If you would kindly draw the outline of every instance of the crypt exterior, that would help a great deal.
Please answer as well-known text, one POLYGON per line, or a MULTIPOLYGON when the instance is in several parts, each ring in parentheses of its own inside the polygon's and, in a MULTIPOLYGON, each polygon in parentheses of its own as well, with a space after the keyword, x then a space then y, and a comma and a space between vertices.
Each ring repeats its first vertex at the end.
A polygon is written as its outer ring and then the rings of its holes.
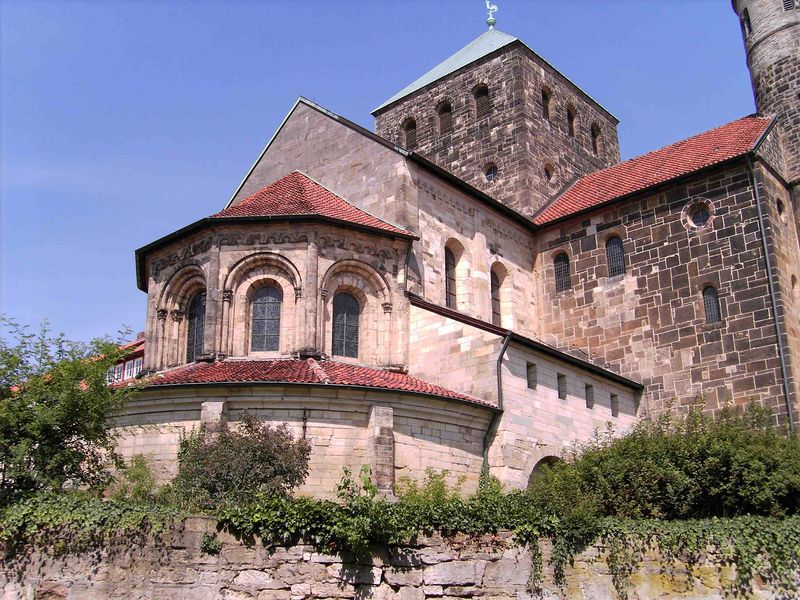
POLYGON ((235 423, 246 409, 273 423, 285 423, 312 443, 310 475, 300 492, 331 495, 344 466, 370 465, 377 486, 389 494, 399 477, 421 478, 427 469, 444 470, 473 490, 484 467, 508 487, 525 487, 536 467, 611 422, 618 435, 638 419, 698 402, 709 412, 754 401, 770 408, 777 422, 797 423, 800 377, 800 3, 784 0, 735 0, 733 8, 741 26, 758 112, 629 161, 620 162, 615 117, 517 38, 492 28, 375 109, 375 133, 300 97, 222 209, 136 251, 138 286, 148 294, 141 390, 117 421, 123 455, 146 454, 162 478, 175 473, 178 436, 192 427, 235 423))

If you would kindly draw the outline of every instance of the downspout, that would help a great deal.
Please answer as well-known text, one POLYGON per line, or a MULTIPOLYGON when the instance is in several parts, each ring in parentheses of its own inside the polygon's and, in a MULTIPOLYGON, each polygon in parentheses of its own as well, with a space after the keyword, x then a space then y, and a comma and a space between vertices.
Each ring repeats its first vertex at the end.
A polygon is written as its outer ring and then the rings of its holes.
POLYGON ((489 471, 488 457, 489 447, 489 439, 495 427, 503 412, 502 364, 503 358, 507 350, 513 334, 510 330, 504 336, 502 345, 496 361, 497 387, 497 411, 493 412, 491 419, 487 427, 483 440, 483 468, 482 483, 488 481, 489 471))
MULTIPOLYGON (((769 253, 759 188, 756 181, 751 154, 747 154, 746 158, 749 178, 754 191, 754 197, 757 209, 760 233, 766 266, 768 287, 772 308, 781 370, 782 384, 790 431, 794 431, 795 427, 792 410, 790 391, 788 381, 785 351, 783 343, 782 332, 778 316, 778 309, 773 277, 772 267, 769 253)), ((758 148, 759 142, 753 150, 753 154, 758 148)))

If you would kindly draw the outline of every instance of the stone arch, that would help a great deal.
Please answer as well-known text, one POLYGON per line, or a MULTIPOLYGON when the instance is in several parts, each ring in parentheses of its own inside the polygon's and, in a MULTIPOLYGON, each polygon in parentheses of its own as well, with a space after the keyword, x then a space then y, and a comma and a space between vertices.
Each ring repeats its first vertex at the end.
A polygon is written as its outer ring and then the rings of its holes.
POLYGON ((496 261, 491 265, 490 272, 490 289, 492 305, 492 321, 494 324, 495 306, 494 281, 496 280, 498 286, 499 314, 499 322, 495 324, 508 329, 512 328, 513 311, 512 284, 510 270, 500 261, 496 261))
POLYGON ((392 322, 391 314, 393 309, 392 293, 385 279, 372 267, 364 262, 352 259, 346 259, 333 263, 321 279, 321 306, 318 331, 322 332, 321 348, 327 353, 332 353, 332 333, 333 299, 337 293, 348 293, 354 296, 359 303, 361 310, 359 318, 359 355, 357 359, 336 358, 340 360, 354 360, 370 364, 388 364, 390 360, 390 346, 392 322))
POLYGON ((297 311, 297 301, 302 293, 302 280, 299 270, 291 261, 280 255, 273 252, 260 252, 246 256, 233 265, 226 276, 223 291, 223 316, 221 320, 221 347, 224 353, 234 356, 244 356, 250 354, 251 318, 251 305, 253 295, 258 288, 269 285, 279 288, 283 297, 281 307, 279 353, 288 354, 294 349, 296 336, 300 326, 301 311, 297 311))
MULTIPOLYGON (((207 286, 206 275, 198 260, 192 260, 175 271, 167 281, 162 291, 157 310, 157 340, 156 347, 158 368, 185 363, 187 339, 187 322, 185 318, 188 303, 195 295, 206 292, 207 286)), ((214 334, 205 326, 205 335, 214 334)))
POLYGON ((541 473, 543 467, 550 466, 563 462, 563 458, 560 454, 559 449, 554 446, 544 446, 539 448, 533 454, 528 462, 528 466, 526 469, 526 478, 529 488, 532 484, 541 473))
MULTIPOLYGON (((444 249, 451 251, 455 262, 455 307, 450 307, 456 310, 465 311, 470 305, 470 288, 469 283, 470 263, 467 251, 465 245, 455 238, 450 238, 444 245, 444 249)), ((442 263, 442 271, 446 280, 445 261, 443 256, 442 263)), ((447 300, 446 281, 445 282, 445 305, 448 305, 447 300)))

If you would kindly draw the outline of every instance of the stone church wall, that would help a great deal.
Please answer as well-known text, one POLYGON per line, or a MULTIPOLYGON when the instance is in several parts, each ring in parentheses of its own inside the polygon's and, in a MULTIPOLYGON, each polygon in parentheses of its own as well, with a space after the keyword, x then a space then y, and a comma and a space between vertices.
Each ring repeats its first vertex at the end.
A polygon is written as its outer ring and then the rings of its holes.
POLYGON ((771 408, 777 415, 785 414, 778 357, 757 214, 745 164, 741 163, 710 172, 652 193, 553 226, 541 234, 539 267, 544 275, 544 298, 542 302, 542 331, 583 350, 646 384, 645 409, 654 412, 662 411, 674 400, 683 405, 702 393, 706 410, 715 411, 731 400, 740 405, 754 399, 771 408), (626 274, 609 279, 604 245, 610 235, 619 235, 625 244, 626 274), (555 293, 552 261, 557 252, 566 251, 570 257, 572 290, 555 293), (705 323, 701 288, 709 284, 718 288, 723 322, 705 323), (707 202, 713 214, 709 226, 697 229, 688 224, 686 210, 696 202, 707 202))
MULTIPOLYGON (((531 593, 531 555, 527 549, 514 545, 508 532, 473 538, 460 537, 448 541, 437 537, 417 539, 416 544, 389 549, 376 547, 371 558, 358 562, 350 556, 320 554, 310 545, 280 546, 244 545, 226 533, 217 534, 222 546, 219 555, 205 554, 201 548, 205 533, 215 533, 216 523, 210 518, 192 517, 168 534, 163 542, 73 555, 54 556, 36 551, 25 557, 25 562, 4 564, 0 572, 0 588, 3 600, 43 599, 52 600, 135 600, 146 598, 165 600, 302 600, 344 599, 409 600, 475 598, 498 600, 529 600, 536 598, 579 600, 616 598, 603 547, 592 546, 577 556, 572 564, 565 567, 565 587, 558 587, 548 563, 552 550, 548 543, 540 543, 544 562, 540 594, 531 593)), ((692 566, 662 557, 654 549, 631 575, 632 588, 628 596, 633 600, 663 597, 699 600, 721 600, 727 597, 722 588, 731 581, 732 569, 722 572, 701 560, 692 566)), ((758 600, 776 597, 777 591, 757 579, 751 598, 758 600)))

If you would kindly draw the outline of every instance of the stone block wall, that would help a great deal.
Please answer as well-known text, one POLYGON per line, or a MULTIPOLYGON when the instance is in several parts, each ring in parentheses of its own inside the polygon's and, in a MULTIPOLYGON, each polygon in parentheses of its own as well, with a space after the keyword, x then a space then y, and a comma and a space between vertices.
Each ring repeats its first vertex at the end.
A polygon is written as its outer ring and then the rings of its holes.
POLYGON ((746 165, 741 163, 700 175, 648 195, 552 226, 541 234, 538 270, 543 274, 542 331, 565 343, 573 344, 601 362, 612 364, 645 384, 644 408, 653 413, 663 410, 673 401, 691 403, 697 394, 705 396, 705 408, 713 412, 729 401, 742 404, 755 400, 771 408, 779 419, 786 412, 781 389, 781 375, 758 216, 746 165), (604 244, 611 235, 618 235, 624 242, 626 273, 609 279, 604 244), (555 292, 552 258, 564 250, 570 256, 572 289, 564 292, 555 292), (712 284, 719 292, 722 322, 705 323, 702 288, 712 284), (713 215, 706 227, 693 227, 688 218, 691 207, 702 201, 713 215))
POLYGON ((522 213, 530 215, 543 205, 565 184, 578 176, 619 162, 616 119, 545 61, 519 42, 514 42, 452 74, 376 112, 376 132, 405 148, 403 127, 409 118, 416 121, 416 146, 411 148, 496 199, 522 213), (480 85, 488 86, 491 109, 488 116, 477 120, 473 92, 480 85), (440 132, 437 109, 446 102, 452 105, 452 132, 440 132), (602 131, 599 152, 594 154, 590 132, 593 123, 602 131), (543 117, 542 100, 542 87, 551 91, 550 118, 543 117), (569 135, 567 124, 567 106, 576 111, 577 118, 574 136, 569 135), (497 165, 498 177, 493 181, 486 180, 485 171, 489 164, 497 165), (552 178, 545 177, 545 166, 549 163, 556 171, 552 178))
MULTIPOLYGON (((545 567, 539 593, 532 593, 530 551, 514 544, 509 533, 473 538, 424 538, 411 545, 389 548, 375 548, 372 557, 358 562, 351 556, 321 554, 309 545, 263 547, 259 542, 247 547, 225 533, 217 535, 222 544, 219 555, 209 555, 200 550, 204 534, 215 532, 216 523, 209 518, 193 517, 174 529, 162 543, 69 555, 54 556, 36 551, 25 557, 25 561, 4 563, 0 571, 0 588, 3 600, 138 600, 142 598, 165 600, 304 600, 342 599, 407 600, 478 598, 497 600, 531 600, 535 598, 575 600, 611 599, 617 597, 602 547, 590 547, 565 568, 565 587, 555 585, 551 568, 545 567)), ((726 597, 722 588, 731 579, 732 571, 721 572, 702 561, 690 567, 681 562, 665 561, 653 551, 631 576, 630 600, 646 600, 663 597, 702 600, 721 600, 726 597)), ((761 581, 754 581, 754 600, 773 598, 775 592, 761 581)), ((541 545, 546 566, 551 550, 547 544, 541 545)))

